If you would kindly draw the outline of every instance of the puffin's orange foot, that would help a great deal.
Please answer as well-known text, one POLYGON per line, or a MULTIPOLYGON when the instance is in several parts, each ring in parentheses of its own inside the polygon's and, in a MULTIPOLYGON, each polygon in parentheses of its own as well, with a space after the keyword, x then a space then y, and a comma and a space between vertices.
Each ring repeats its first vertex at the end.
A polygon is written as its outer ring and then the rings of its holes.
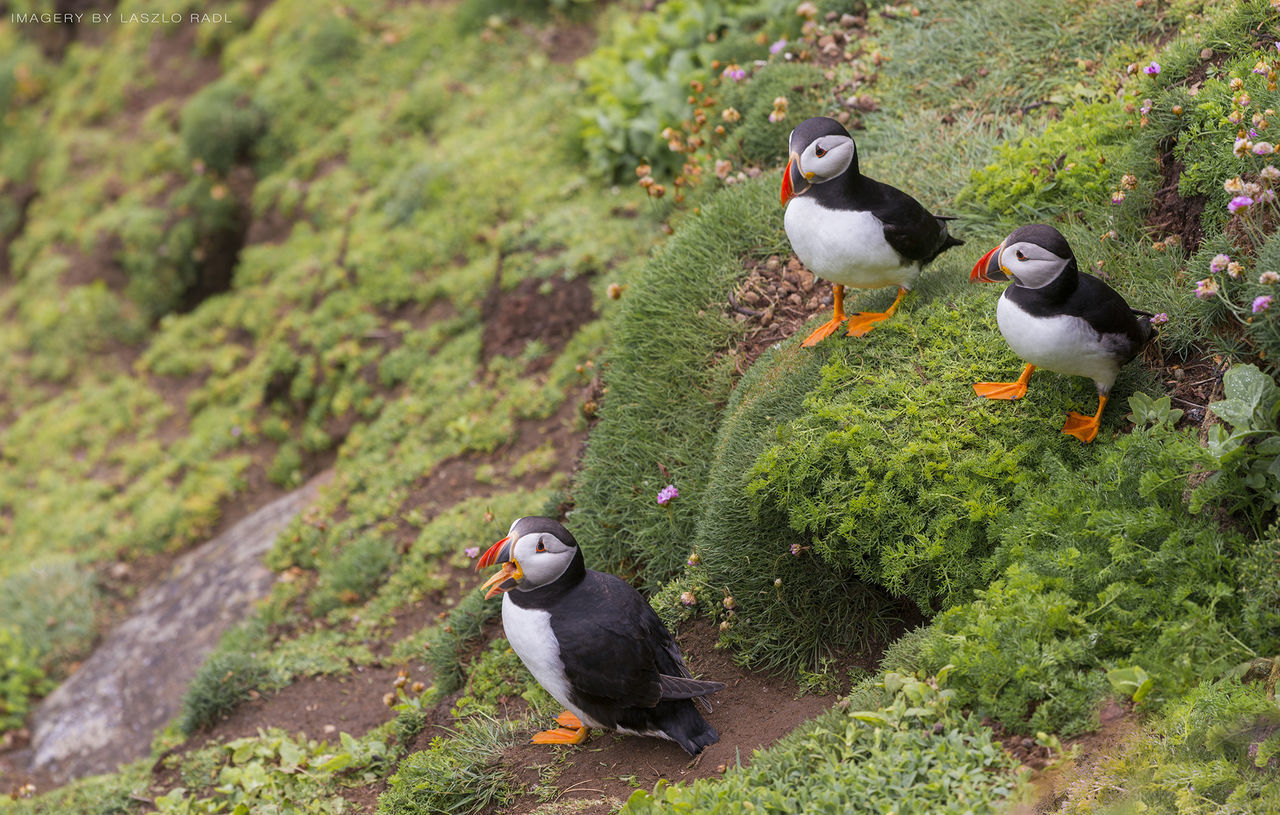
POLYGON ((821 326, 810 334, 802 343, 802 347, 812 347, 838 330, 844 322, 844 317, 842 315, 834 318, 821 326))
POLYGON ((861 312, 853 314, 848 320, 848 336, 864 337, 875 325, 891 316, 895 312, 892 310, 884 312, 861 312))
POLYGON ((582 744, 587 738, 589 728, 583 727, 574 728, 562 727, 537 733, 531 738, 531 743, 538 744, 582 744))
POLYGON ((583 727, 584 725, 576 715, 570 711, 566 710, 556 717, 557 723, 563 727, 574 729, 583 727))
POLYGON ((1099 430, 1099 420, 1097 416, 1086 416, 1070 410, 1067 415, 1067 419, 1062 429, 1063 433, 1073 436, 1085 443, 1091 443, 1097 435, 1099 430))
POLYGON ((980 382, 973 385, 974 390, 977 395, 990 399, 1016 400, 1025 396, 1027 389, 1027 382, 1019 381, 1003 383, 997 382, 980 382))

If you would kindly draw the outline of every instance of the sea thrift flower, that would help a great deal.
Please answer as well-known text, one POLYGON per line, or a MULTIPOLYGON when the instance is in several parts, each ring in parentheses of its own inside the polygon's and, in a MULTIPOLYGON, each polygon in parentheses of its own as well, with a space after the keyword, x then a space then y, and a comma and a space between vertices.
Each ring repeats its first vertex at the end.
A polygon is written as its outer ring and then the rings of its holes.
POLYGON ((1169 318, 1167 314, 1162 312, 1154 315, 1150 320, 1150 323, 1155 326, 1163 325, 1169 321, 1169 318))
POLYGON ((1237 91, 1243 89, 1243 80, 1237 77, 1230 79, 1229 85, 1232 91, 1237 91))
POLYGON ((1237 262, 1233 261, 1227 265, 1226 271, 1228 275, 1234 279, 1238 279, 1242 276, 1243 270, 1243 266, 1237 262))
POLYGON ((471 559, 475 559, 480 554, 479 547, 468 547, 464 550, 464 554, 471 559))
POLYGON ((693 592, 686 591, 681 594, 680 599, 682 605, 689 607, 696 605, 697 601, 693 592))
POLYGON ((1233 193, 1240 193, 1244 191, 1244 181, 1238 176, 1223 183, 1223 187, 1226 192, 1233 193))
POLYGON ((698 565, 701 561, 700 557, 696 551, 691 554, 687 560, 687 565, 692 566, 698 565))
POLYGON ((1255 298, 1252 303, 1252 313, 1257 314, 1269 309, 1273 299, 1271 295, 1262 295, 1255 298))
POLYGON ((1248 207, 1254 203, 1254 200, 1248 196, 1240 195, 1232 199, 1228 204, 1229 211, 1234 214, 1240 210, 1248 207))
POLYGON ((1218 286, 1217 281, 1211 278, 1207 278, 1196 282, 1195 297, 1202 299, 1206 299, 1210 298, 1216 294, 1218 290, 1218 286))
POLYGON ((770 53, 775 55, 780 53, 787 47, 787 40, 783 38, 771 44, 769 49, 770 53))
POLYGON ((1150 111, 1152 107, 1152 99, 1147 98, 1143 100, 1143 103, 1139 109, 1140 115, 1146 116, 1150 111))
POLYGON ((1161 67, 1158 62, 1152 61, 1151 63, 1143 68, 1143 72, 1149 75, 1158 75, 1161 71, 1161 67))
POLYGON ((660 505, 665 505, 679 495, 678 489, 672 484, 669 484, 657 493, 657 503, 660 505))
POLYGON ((1271 165, 1268 165, 1260 171, 1260 176, 1267 181, 1272 181, 1280 179, 1280 170, 1271 165))
POLYGON ((1272 285, 1280 281, 1280 274, 1273 271, 1268 271, 1261 274, 1258 279, 1259 284, 1266 285, 1272 285))
POLYGON ((1243 186, 1243 193, 1245 196, 1254 197, 1258 196, 1262 190, 1262 186, 1254 182, 1246 182, 1243 186))
POLYGON ((1226 269, 1231 260, 1229 256, 1225 254, 1217 254, 1210 262, 1209 267, 1210 273, 1220 273, 1226 269))
POLYGON ((723 180, 732 172, 733 166, 731 161, 724 159, 720 159, 715 162, 714 167, 714 171, 717 177, 723 180))
POLYGON ((1259 60, 1252 69, 1252 73, 1256 74, 1265 75, 1268 71, 1267 63, 1263 60, 1259 60))
POLYGON ((730 79, 736 82, 745 78, 746 74, 745 70, 736 64, 731 64, 726 67, 722 73, 723 77, 730 79))
POLYGON ((1117 191, 1112 194, 1111 199, 1111 204, 1119 204, 1125 200, 1125 195, 1123 191, 1117 191))
POLYGON ((734 107, 729 107, 722 111, 721 116, 724 121, 731 123, 736 123, 741 119, 741 115, 734 107))
POLYGON ((793 543, 790 547, 790 551, 793 556, 799 556, 804 549, 797 543, 793 543))
POLYGON ((1120 187, 1123 189, 1130 190, 1136 189, 1138 181, 1136 176, 1132 174, 1126 174, 1122 176, 1120 187))
POLYGON ((1251 96, 1247 93, 1242 93, 1233 100, 1242 108, 1247 108, 1251 103, 1251 96))
POLYGON ((1267 188, 1259 193, 1258 200, 1267 203, 1273 203, 1277 197, 1276 192, 1272 189, 1267 188))
POLYGON ((814 3, 806 1, 799 4, 796 11, 797 15, 810 19, 817 18, 818 10, 814 3))
POLYGON ((1273 144, 1265 141, 1261 141, 1254 144, 1252 151, 1255 155, 1263 156, 1264 155, 1269 155, 1275 152, 1275 148, 1273 144))
POLYGON ((773 109, 768 118, 771 123, 776 123, 786 118, 789 103, 786 97, 778 96, 773 102, 773 109))
POLYGON ((1228 116, 1228 121, 1233 124, 1238 125, 1243 121, 1243 114, 1239 111, 1232 111, 1228 116))
POLYGON ((1234 143, 1233 148, 1234 155, 1243 158, 1251 151, 1253 144, 1246 138, 1237 138, 1234 143))

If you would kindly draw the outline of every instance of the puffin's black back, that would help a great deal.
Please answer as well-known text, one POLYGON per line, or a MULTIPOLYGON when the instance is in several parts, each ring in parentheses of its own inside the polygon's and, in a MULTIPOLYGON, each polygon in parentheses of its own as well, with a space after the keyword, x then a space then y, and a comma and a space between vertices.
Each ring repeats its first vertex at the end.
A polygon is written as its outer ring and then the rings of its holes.
POLYGON ((508 596, 520 607, 546 610, 559 647, 573 702, 603 725, 640 732, 663 732, 693 756, 720 738, 717 732, 695 709, 688 687, 702 686, 699 696, 721 689, 723 684, 690 680, 686 687, 664 693, 664 677, 690 677, 673 637, 638 591, 618 577, 586 569, 584 576, 571 586, 562 586, 560 580, 539 589, 527 592, 512 591, 508 596))

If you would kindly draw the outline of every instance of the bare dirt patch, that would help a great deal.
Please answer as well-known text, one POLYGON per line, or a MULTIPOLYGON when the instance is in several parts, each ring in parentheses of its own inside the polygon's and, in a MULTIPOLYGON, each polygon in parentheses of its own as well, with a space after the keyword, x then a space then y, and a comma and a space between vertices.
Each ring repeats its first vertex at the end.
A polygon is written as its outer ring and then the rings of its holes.
POLYGON ((740 375, 769 347, 790 337, 815 315, 832 308, 833 298, 831 287, 815 278, 794 255, 785 257, 774 255, 764 259, 746 259, 743 265, 748 274, 729 299, 726 315, 747 327, 747 333, 739 339, 734 353, 740 375))
MULTIPOLYGON (((579 328, 594 318, 593 299, 588 278, 580 275, 570 280, 558 275, 547 279, 526 279, 520 282, 513 291, 503 292, 496 278, 481 307, 484 324, 482 359, 486 362, 496 356, 518 356, 530 340, 539 340, 553 351, 561 350, 579 328)), ((549 366, 551 354, 543 357, 549 366)))
POLYGON ((596 33, 594 25, 587 23, 566 23, 561 24, 539 30, 535 29, 530 30, 552 61, 561 64, 568 64, 593 51, 596 41, 596 33))
MULTIPOLYGON (((692 672, 699 677, 725 682, 728 687, 711 697, 713 711, 703 714, 720 733, 720 742, 709 747, 694 761, 677 744, 661 739, 619 735, 595 731, 585 745, 561 748, 529 744, 516 746, 503 755, 502 766, 528 790, 539 783, 539 770, 556 763, 556 750, 565 752, 565 764, 554 784, 560 791, 556 801, 606 800, 598 805, 581 811, 588 813, 614 812, 615 807, 605 802, 611 798, 624 801, 636 789, 651 789, 660 778, 676 782, 719 776, 740 761, 747 766, 754 750, 767 746, 835 703, 835 695, 800 695, 796 685, 790 680, 754 672, 735 663, 727 652, 714 648, 719 635, 710 623, 700 620, 684 626, 676 639, 692 672)), ((528 813, 543 803, 527 793, 505 812, 514 815, 528 813)))
POLYGON ((1182 163, 1171 153, 1176 142, 1171 138, 1160 143, 1157 159, 1163 181, 1154 196, 1152 207, 1146 222, 1151 234, 1158 239, 1177 238, 1186 256, 1193 254, 1198 250, 1204 238, 1200 220, 1207 201, 1204 195, 1184 198, 1178 194, 1178 183, 1184 169, 1182 163))

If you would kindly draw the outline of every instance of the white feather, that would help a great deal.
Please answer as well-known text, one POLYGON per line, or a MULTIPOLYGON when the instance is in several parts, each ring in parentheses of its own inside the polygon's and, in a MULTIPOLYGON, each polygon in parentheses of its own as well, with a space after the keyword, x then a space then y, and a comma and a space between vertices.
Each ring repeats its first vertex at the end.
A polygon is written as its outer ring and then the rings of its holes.
POLYGON ((550 614, 547 610, 524 609, 514 603, 509 593, 504 595, 502 611, 504 631, 510 645, 540 685, 562 705, 576 715, 588 727, 603 727, 570 701, 570 686, 560 654, 560 648, 550 621, 550 614))
POLYGON ((869 289, 897 286, 911 289, 920 274, 920 265, 915 262, 902 263, 902 259, 884 238, 883 223, 869 212, 828 209, 801 194, 788 203, 784 218, 786 232, 796 254, 809 270, 827 281, 856 288, 869 289))
POLYGON ((996 315, 999 329, 1013 351, 1026 362, 1038 367, 1064 374, 1089 377, 1095 382, 1100 393, 1107 393, 1113 385, 1120 367, 1104 336, 1079 317, 1064 315, 1040 317, 1029 314, 1003 295, 997 305, 996 315))

